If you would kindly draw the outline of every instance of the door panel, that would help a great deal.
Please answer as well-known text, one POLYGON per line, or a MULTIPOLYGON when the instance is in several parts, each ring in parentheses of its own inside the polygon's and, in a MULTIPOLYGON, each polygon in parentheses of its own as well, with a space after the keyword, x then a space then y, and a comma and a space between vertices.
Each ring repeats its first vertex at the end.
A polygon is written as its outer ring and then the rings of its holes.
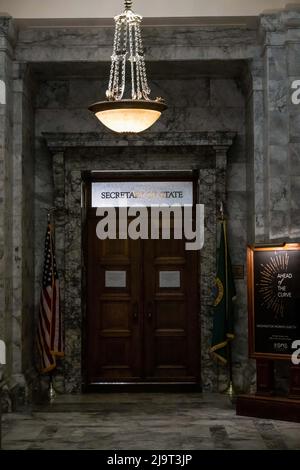
POLYGON ((139 240, 99 240, 96 235, 96 225, 100 219, 94 215, 94 211, 90 209, 87 232, 88 246, 88 285, 87 292, 88 296, 87 321, 87 376, 88 384, 113 381, 131 381, 140 380, 142 363, 140 330, 142 318, 140 314, 141 294, 141 266, 140 262, 141 252, 141 244, 139 240))
POLYGON ((199 339, 198 332, 197 303, 197 256, 193 253, 185 251, 184 247, 185 239, 181 240, 145 240, 144 270, 145 290, 144 301, 146 306, 145 333, 145 376, 148 381, 179 382, 197 382, 199 371, 199 361, 197 356, 199 339))

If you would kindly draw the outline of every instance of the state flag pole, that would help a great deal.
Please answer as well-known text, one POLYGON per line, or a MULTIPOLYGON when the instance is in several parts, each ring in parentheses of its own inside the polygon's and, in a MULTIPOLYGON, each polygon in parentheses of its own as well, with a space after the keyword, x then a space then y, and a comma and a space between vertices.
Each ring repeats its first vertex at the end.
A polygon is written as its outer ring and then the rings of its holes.
MULTIPOLYGON (((224 208, 223 201, 221 201, 220 206, 220 219, 222 224, 224 228, 225 244, 225 256, 226 270, 225 268, 226 278, 225 282, 226 286, 226 320, 228 323, 229 306, 228 283, 228 257, 229 257, 228 253, 227 232, 227 221, 224 212, 224 208)), ((229 382, 229 386, 225 392, 232 400, 234 394, 233 381, 233 373, 232 356, 232 352, 231 341, 227 341, 228 359, 229 382)))
POLYGON ((227 221, 224 212, 223 202, 220 202, 220 210, 219 219, 221 223, 221 231, 218 258, 217 274, 215 280, 215 296, 214 307, 213 330, 211 346, 210 351, 214 359, 219 363, 228 367, 227 371, 229 380, 229 384, 225 393, 233 398, 233 376, 232 355, 231 342, 234 338, 233 311, 233 304, 236 294, 230 257, 228 248, 227 233, 227 221))

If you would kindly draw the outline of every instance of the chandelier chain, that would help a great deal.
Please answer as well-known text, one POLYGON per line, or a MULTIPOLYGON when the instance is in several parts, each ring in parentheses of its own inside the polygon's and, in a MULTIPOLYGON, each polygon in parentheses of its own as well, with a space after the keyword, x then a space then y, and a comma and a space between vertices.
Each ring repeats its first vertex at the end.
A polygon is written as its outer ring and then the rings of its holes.
POLYGON ((106 96, 109 100, 113 98, 113 89, 115 78, 115 67, 116 59, 117 41, 118 37, 117 32, 117 28, 118 26, 116 24, 116 29, 114 37, 113 49, 113 53, 111 57, 111 65, 109 81, 108 89, 106 92, 106 96))
POLYGON ((150 100, 150 95, 151 91, 148 84, 143 45, 140 26, 142 17, 133 13, 131 9, 133 1, 125 0, 125 11, 121 14, 115 17, 115 30, 113 46, 113 53, 111 57, 111 66, 108 87, 106 94, 107 99, 113 101, 122 99, 126 90, 126 61, 130 60, 131 90, 131 99, 136 100, 142 100, 140 99, 150 100))
POLYGON ((122 77, 121 94, 121 98, 123 95, 125 90, 126 82, 126 67, 127 49, 127 40, 128 32, 127 28, 124 28, 123 34, 123 38, 124 48, 122 52, 123 52, 122 69, 122 77))
POLYGON ((131 76, 132 92, 131 90, 132 99, 136 99, 135 82, 134 60, 133 40, 132 27, 133 27, 131 23, 129 26, 128 24, 129 31, 130 57, 129 57, 131 64, 131 76))
POLYGON ((131 10, 132 8, 132 0, 125 0, 125 10, 131 10))
POLYGON ((142 98, 141 87, 141 82, 140 84, 141 78, 140 62, 139 49, 137 35, 138 24, 137 26, 136 24, 134 28, 135 32, 135 46, 136 50, 135 51, 136 71, 137 91, 137 99, 141 99, 142 98))
POLYGON ((119 72, 119 62, 118 58, 119 40, 119 29, 117 26, 116 31, 116 48, 112 62, 113 65, 114 63, 114 73, 112 91, 112 98, 117 99, 118 93, 119 72))
POLYGON ((144 54, 142 41, 141 34, 140 26, 138 24, 137 31, 137 40, 139 51, 139 53, 141 57, 140 61, 141 63, 141 73, 142 85, 143 95, 145 99, 149 99, 148 95, 152 92, 151 91, 148 85, 146 71, 146 67, 144 58, 144 54))

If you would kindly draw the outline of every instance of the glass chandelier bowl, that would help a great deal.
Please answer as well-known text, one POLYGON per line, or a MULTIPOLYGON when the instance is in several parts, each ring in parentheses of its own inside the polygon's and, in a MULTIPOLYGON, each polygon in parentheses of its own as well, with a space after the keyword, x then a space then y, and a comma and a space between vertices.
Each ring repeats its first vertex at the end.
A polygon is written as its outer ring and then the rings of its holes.
POLYGON ((158 120, 162 113, 167 107, 162 98, 150 99, 150 95, 151 91, 148 85, 140 27, 142 17, 133 13, 131 0, 125 0, 125 11, 114 18, 115 22, 115 33, 114 38, 113 53, 111 57, 111 68, 108 88, 106 92, 106 101, 100 101, 89 106, 89 110, 94 113, 101 123, 111 130, 118 133, 137 133, 142 132, 150 127, 158 120), (131 98, 123 98, 126 86, 126 69, 127 63, 131 79, 131 98))
POLYGON ((111 130, 118 133, 139 133, 151 127, 159 118, 163 110, 166 109, 166 105, 162 102, 147 100, 120 100, 118 101, 104 101, 93 104, 89 108, 104 125, 111 130))

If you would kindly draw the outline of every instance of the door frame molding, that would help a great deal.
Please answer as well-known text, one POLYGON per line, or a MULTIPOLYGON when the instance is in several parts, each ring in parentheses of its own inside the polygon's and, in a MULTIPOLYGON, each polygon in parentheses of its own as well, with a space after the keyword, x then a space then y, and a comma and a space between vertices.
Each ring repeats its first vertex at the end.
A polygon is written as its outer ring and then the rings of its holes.
MULTIPOLYGON (((83 386, 83 392, 128 392, 138 391, 145 392, 149 391, 156 392, 161 392, 165 391, 176 392, 182 391, 189 392, 202 391, 201 376, 201 332, 200 311, 201 307, 200 288, 200 252, 198 251, 194 254, 197 258, 197 303, 196 308, 198 313, 197 328, 197 335, 198 341, 196 346, 197 352, 197 382, 193 383, 189 382, 106 382, 96 384, 88 385, 87 369, 88 354, 87 341, 87 321, 83 322, 83 333, 82 352, 83 374, 84 379, 83 386)), ((126 170, 122 172, 101 171, 95 172, 86 172, 82 173, 83 190, 85 195, 84 200, 84 218, 82 227, 83 245, 83 252, 85 271, 86 273, 88 269, 88 258, 87 215, 90 208, 91 210, 91 188, 93 182, 114 182, 118 181, 122 182, 157 181, 191 181, 193 184, 193 208, 199 201, 198 181, 199 177, 197 170, 154 171, 148 171, 138 170, 130 172, 126 170)), ((87 287, 87 276, 84 277, 83 284, 83 301, 86 313, 88 308, 87 287)))

